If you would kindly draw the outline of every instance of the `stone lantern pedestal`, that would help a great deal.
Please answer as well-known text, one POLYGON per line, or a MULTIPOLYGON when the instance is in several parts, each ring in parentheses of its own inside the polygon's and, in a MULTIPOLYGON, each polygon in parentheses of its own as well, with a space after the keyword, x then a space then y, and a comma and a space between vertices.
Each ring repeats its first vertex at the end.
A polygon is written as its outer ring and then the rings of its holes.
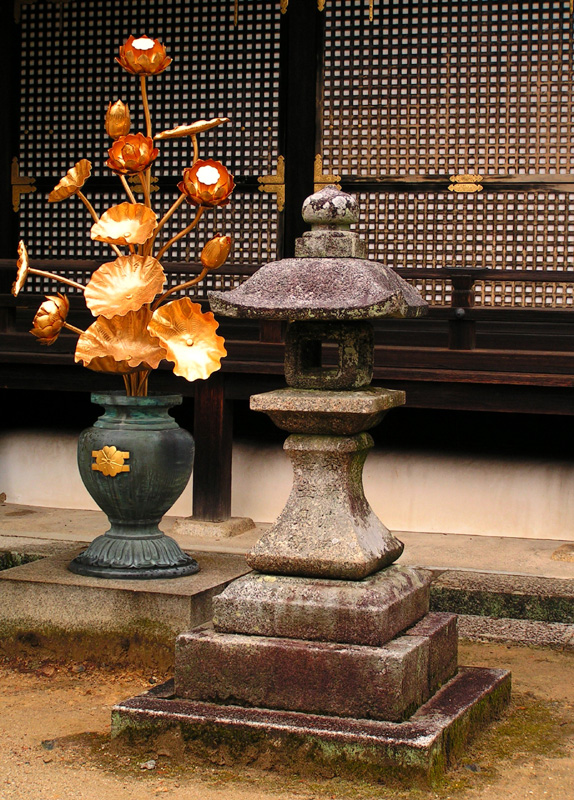
POLYGON ((289 435, 283 447, 293 464, 293 488, 283 512, 246 557, 253 572, 233 582, 214 601, 213 625, 178 636, 174 682, 115 707, 112 731, 138 738, 174 728, 195 758, 218 752, 226 764, 286 765, 295 770, 327 769, 333 774, 382 774, 389 766, 417 770, 431 778, 441 772, 476 727, 488 721, 509 699, 510 675, 502 670, 458 668, 456 616, 429 612, 431 572, 395 564, 404 547, 374 514, 364 495, 361 470, 373 442, 368 432, 389 410, 406 402, 404 393, 371 386, 374 341, 371 320, 384 315, 417 316, 427 310, 420 296, 388 267, 364 259, 364 243, 347 228, 358 218, 354 199, 330 186, 305 201, 304 218, 314 226, 298 243, 296 257, 264 266, 237 290, 211 294, 213 310, 226 315, 289 320, 284 367, 288 388, 251 397, 251 409, 264 412, 289 435))

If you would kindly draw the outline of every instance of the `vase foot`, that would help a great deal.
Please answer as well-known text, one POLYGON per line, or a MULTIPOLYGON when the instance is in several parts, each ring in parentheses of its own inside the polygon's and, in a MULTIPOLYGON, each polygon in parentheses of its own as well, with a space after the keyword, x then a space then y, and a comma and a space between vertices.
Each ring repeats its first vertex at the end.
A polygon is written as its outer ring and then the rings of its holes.
POLYGON ((196 561, 182 550, 175 540, 164 534, 155 526, 148 526, 148 535, 144 535, 144 526, 122 525, 115 523, 109 531, 93 540, 88 547, 75 558, 69 566, 70 571, 83 575, 102 578, 147 580, 152 579, 166 579, 190 575, 200 571, 196 561))
POLYGON ((190 557, 188 562, 177 566, 165 567, 154 567, 136 568, 101 566, 94 564, 82 563, 81 555, 68 565, 68 569, 76 574, 92 577, 123 580, 128 579, 136 580, 167 579, 188 576, 198 572, 200 568, 196 560, 190 557))

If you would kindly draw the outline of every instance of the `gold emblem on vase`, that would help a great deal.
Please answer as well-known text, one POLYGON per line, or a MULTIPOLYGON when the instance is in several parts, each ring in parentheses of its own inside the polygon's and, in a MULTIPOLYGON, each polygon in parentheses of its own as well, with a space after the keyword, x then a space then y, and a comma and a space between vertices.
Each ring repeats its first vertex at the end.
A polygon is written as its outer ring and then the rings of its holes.
POLYGON ((115 477, 117 474, 130 471, 130 466, 125 464, 125 460, 130 457, 129 451, 120 451, 114 446, 105 446, 100 450, 96 451, 92 451, 92 457, 96 460, 92 465, 92 470, 101 472, 105 476, 115 477))

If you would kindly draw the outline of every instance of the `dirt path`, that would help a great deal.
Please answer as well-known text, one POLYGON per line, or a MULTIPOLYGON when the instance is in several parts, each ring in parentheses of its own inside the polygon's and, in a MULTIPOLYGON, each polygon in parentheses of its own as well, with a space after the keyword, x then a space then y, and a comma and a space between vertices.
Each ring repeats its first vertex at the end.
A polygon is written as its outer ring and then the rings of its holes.
POLYGON ((574 654, 476 643, 462 646, 460 662, 466 664, 509 667, 513 673, 514 699, 510 713, 477 740, 458 767, 450 772, 442 785, 432 790, 416 786, 355 784, 335 779, 311 781, 246 770, 239 775, 224 767, 197 767, 178 764, 166 754, 148 753, 116 754, 110 746, 108 736, 111 704, 143 690, 152 681, 165 678, 131 671, 100 670, 88 664, 64 664, 0 661, 1 703, 0 728, 0 800, 149 800, 166 796, 172 800, 295 800, 359 798, 383 800, 423 800, 457 798, 472 800, 525 800, 547 798, 554 800, 574 800, 574 654), (151 758, 155 761, 154 769, 141 769, 151 758))

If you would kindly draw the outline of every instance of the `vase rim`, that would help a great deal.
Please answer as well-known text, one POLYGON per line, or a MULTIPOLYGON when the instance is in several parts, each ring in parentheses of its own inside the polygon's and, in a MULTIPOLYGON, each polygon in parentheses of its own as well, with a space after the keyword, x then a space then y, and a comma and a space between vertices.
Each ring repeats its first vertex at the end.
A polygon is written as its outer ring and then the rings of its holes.
POLYGON ((183 398, 181 394, 175 394, 151 393, 146 396, 129 396, 121 391, 107 391, 105 392, 97 392, 91 393, 91 401, 96 404, 101 405, 133 406, 144 407, 170 406, 181 405, 183 398))

